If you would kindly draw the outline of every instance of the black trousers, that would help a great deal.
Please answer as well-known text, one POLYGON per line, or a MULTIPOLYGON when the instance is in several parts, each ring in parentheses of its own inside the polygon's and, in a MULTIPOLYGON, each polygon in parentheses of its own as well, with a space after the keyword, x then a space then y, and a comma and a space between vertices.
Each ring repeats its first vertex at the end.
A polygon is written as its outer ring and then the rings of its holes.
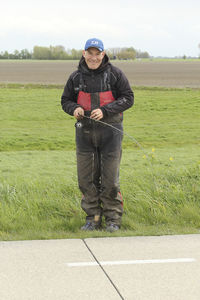
MULTIPOLYGON (((123 209, 123 203, 120 191, 119 176, 119 171, 122 149, 121 145, 122 143, 123 134, 117 130, 103 124, 91 120, 89 124, 83 122, 79 122, 76 124, 77 168, 79 187, 83 195, 81 203, 81 207, 87 214, 86 220, 101 220, 103 214, 107 224, 114 223, 120 226, 123 209)), ((122 123, 113 124, 111 125, 123 131, 122 123)))

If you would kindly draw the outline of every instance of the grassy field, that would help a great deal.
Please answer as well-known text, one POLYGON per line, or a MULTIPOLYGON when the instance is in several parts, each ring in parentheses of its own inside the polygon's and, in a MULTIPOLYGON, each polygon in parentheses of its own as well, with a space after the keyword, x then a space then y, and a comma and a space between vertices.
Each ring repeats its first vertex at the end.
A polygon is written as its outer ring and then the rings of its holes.
MULTIPOLYGON (((84 222, 85 215, 80 208, 80 193, 77 186, 74 134, 74 119, 63 112, 60 105, 60 98, 62 91, 61 86, 17 85, 0 85, 0 102, 1 106, 0 125, 0 240, 36 239, 59 238, 71 238, 97 236, 111 236, 105 232, 82 233, 79 228, 84 222)), ((123 198, 125 211, 121 230, 113 236, 138 235, 154 235, 178 233, 195 233, 200 231, 200 199, 199 170, 200 166, 199 143, 199 109, 200 89, 140 88, 134 88, 135 94, 135 105, 124 114, 124 131, 133 137, 142 145, 142 149, 125 135, 123 143, 123 155, 120 173, 123 198)))

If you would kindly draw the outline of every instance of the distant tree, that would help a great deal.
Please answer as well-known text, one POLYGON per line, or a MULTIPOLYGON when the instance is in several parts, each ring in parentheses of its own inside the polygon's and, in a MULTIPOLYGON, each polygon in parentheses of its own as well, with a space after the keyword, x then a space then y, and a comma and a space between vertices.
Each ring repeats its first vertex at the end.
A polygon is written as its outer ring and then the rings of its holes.
POLYGON ((24 49, 20 51, 16 50, 15 49, 13 53, 8 53, 8 51, 3 52, 2 50, 0 53, 0 59, 31 59, 32 57, 32 53, 31 53, 26 49, 24 49))
POLYGON ((59 59, 80 59, 82 55, 82 50, 71 49, 71 50, 66 51, 64 47, 60 45, 56 46, 45 47, 35 46, 33 50, 33 59, 54 59, 52 60, 59 59))
POLYGON ((31 59, 32 58, 32 54, 26 49, 22 49, 20 53, 20 58, 23 59, 31 59))
POLYGON ((8 51, 5 51, 3 55, 4 60, 5 59, 9 59, 9 55, 8 51))
POLYGON ((141 50, 137 50, 132 47, 128 47, 130 48, 111 48, 107 49, 107 53, 111 60, 112 59, 127 59, 144 58, 149 58, 150 56, 148 52, 147 51, 143 52, 141 50))
POLYGON ((0 55, 0 59, 9 59, 9 55, 11 55, 7 52, 9 51, 3 51, 5 52, 1 51, 0 55))
POLYGON ((117 59, 118 55, 118 54, 121 50, 121 48, 116 47, 114 48, 110 48, 106 50, 106 52, 110 59, 117 59))
POLYGON ((124 60, 129 59, 134 59, 136 56, 136 52, 134 48, 132 47, 128 48, 122 48, 120 52, 119 52, 117 56, 119 60, 120 59, 126 59, 124 60))
POLYGON ((51 58, 52 59, 58 59, 60 60, 69 58, 68 57, 68 56, 66 52, 64 47, 61 45, 60 45, 53 47, 54 46, 50 46, 51 58))
POLYGON ((51 59, 51 52, 50 48, 46 47, 34 46, 33 51, 33 58, 36 59, 40 59, 38 60, 42 59, 46 60, 51 59))
POLYGON ((16 59, 20 59, 20 52, 17 50, 15 50, 14 53, 9 55, 9 58, 13 59, 11 58, 16 59), (12 58, 12 56, 13 56, 13 57, 12 58))
POLYGON ((79 60, 81 58, 82 54, 82 50, 80 50, 72 49, 71 52, 71 59, 75 60, 79 60))
POLYGON ((145 51, 145 52, 140 51, 142 50, 137 50, 136 53, 136 58, 149 58, 150 57, 149 53, 145 51))
POLYGON ((107 50, 107 52, 108 56, 112 59, 126 59, 124 60, 129 59, 134 59, 136 56, 136 50, 132 47, 127 48, 123 47, 125 48, 111 48, 107 50))

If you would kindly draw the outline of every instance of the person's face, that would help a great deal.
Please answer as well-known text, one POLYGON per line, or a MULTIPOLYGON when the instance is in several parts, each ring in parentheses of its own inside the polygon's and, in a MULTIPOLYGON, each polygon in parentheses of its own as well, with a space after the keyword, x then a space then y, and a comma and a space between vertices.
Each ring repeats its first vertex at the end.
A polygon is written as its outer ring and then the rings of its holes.
POLYGON ((93 69, 93 70, 98 68, 101 64, 104 57, 105 53, 104 51, 100 52, 98 49, 94 48, 90 48, 85 51, 83 51, 83 55, 85 59, 85 61, 89 69, 93 69))

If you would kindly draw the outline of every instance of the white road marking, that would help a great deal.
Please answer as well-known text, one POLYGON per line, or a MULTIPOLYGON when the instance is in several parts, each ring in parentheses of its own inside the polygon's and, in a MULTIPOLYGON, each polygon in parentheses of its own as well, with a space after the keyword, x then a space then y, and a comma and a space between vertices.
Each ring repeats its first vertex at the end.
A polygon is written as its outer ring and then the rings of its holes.
POLYGON ((176 258, 174 259, 160 259, 142 260, 133 260, 115 261, 100 261, 99 264, 97 262, 79 262, 67 263, 67 266, 70 267, 77 267, 94 266, 98 266, 100 263, 100 265, 104 266, 109 265, 125 265, 144 264, 151 264, 170 263, 188 263, 193 262, 196 260, 193 258, 176 258))

